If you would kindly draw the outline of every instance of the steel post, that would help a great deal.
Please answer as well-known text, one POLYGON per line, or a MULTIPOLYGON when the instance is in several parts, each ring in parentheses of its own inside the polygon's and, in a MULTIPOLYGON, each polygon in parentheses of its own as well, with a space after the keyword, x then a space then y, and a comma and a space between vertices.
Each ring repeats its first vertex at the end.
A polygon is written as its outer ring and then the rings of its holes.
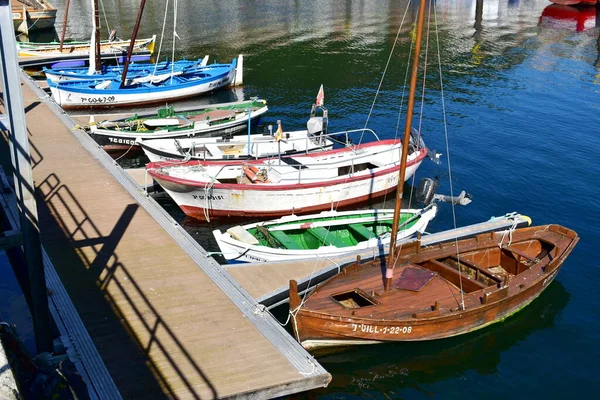
POLYGON ((0 0, 0 61, 2 77, 2 88, 5 109, 8 117, 9 143, 12 162, 16 197, 20 212, 21 228, 23 239, 23 249, 30 283, 31 295, 30 303, 38 352, 52 351, 52 335, 45 276, 42 258, 35 193, 33 182, 31 162, 18 62, 18 58, 12 16, 11 6, 9 0, 0 0))

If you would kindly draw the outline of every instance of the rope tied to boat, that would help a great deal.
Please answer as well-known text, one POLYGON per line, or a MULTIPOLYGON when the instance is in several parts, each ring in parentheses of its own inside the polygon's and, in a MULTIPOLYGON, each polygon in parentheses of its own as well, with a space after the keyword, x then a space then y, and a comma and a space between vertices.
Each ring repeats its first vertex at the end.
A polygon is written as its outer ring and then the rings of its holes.
POLYGON ((518 219, 517 218, 513 218, 513 222, 511 226, 508 230, 504 230, 501 239, 498 244, 499 248, 506 246, 510 246, 512 242, 513 239, 513 235, 512 237, 514 231, 517 227, 519 223, 518 219), (505 245, 503 243, 507 235, 508 235, 509 239, 507 244, 505 245))
POLYGON ((289 314, 285 322, 286 323, 281 323, 270 311, 265 305, 261 304, 257 304, 255 307, 254 312, 255 315, 259 315, 261 314, 268 313, 276 321, 282 326, 286 326, 289 322, 290 320, 290 316, 289 314))
POLYGON ((141 119, 137 119, 136 122, 136 131, 148 131, 148 130, 141 119))
POLYGON ((297 371, 304 376, 312 376, 316 370, 316 364, 313 360, 315 359, 313 358, 308 358, 307 356, 307 362, 312 366, 312 370, 309 372, 307 372, 297 371))
POLYGON ((131 144, 130 146, 125 153, 124 153, 113 161, 117 162, 118 161, 127 155, 131 149, 135 146, 135 144, 131 144))
POLYGON ((210 176, 209 174, 210 180, 204 187, 205 195, 205 206, 203 209, 203 211, 206 222, 210 222, 209 207, 209 191, 212 191, 213 186, 216 180, 216 176, 210 176))

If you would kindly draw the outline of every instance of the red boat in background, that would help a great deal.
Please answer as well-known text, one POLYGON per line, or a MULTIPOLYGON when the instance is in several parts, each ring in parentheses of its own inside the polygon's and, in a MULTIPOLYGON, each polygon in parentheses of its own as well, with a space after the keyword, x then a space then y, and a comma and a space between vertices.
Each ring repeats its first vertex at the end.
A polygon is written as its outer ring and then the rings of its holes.
POLYGON ((589 5, 591 6, 596 4, 598 0, 548 0, 551 2, 555 4, 569 6, 575 5, 579 5, 584 6, 589 5))
POLYGON ((553 4, 548 6, 544 9, 540 18, 540 25, 570 30, 574 29, 579 32, 581 32, 587 29, 592 29, 596 27, 596 21, 597 7, 582 7, 578 6, 576 7, 553 4))

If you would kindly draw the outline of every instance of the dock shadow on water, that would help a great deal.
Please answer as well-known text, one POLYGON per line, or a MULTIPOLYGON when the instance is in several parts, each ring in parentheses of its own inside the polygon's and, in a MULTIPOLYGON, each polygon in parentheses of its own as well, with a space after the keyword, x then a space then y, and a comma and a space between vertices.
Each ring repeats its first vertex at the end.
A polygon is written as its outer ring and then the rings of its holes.
MULTIPOLYGON (((518 313, 501 322, 471 333, 451 338, 433 341, 389 343, 330 349, 315 354, 318 360, 334 377, 327 389, 319 389, 309 394, 299 396, 294 398, 328 398, 332 392, 343 396, 362 397, 388 397, 386 393, 391 387, 395 388, 392 398, 418 393, 428 398, 442 393, 437 389, 430 393, 431 384, 460 379, 467 379, 470 374, 481 378, 498 374, 498 368, 504 353, 528 339, 532 334, 551 328, 569 302, 571 296, 559 281, 555 281, 537 299, 518 313)), ((505 389, 494 388, 495 397, 505 389)), ((457 395, 444 394, 440 397, 457 397, 457 395)))
POLYGON ((134 278, 129 269, 120 259, 116 249, 139 209, 139 204, 124 204, 122 213, 109 234, 103 234, 68 186, 62 184, 59 176, 51 174, 37 186, 37 193, 40 225, 44 227, 42 234, 43 244, 53 244, 46 247, 49 255, 99 352, 124 398, 176 398, 183 390, 170 387, 173 378, 164 376, 150 356, 150 350, 166 360, 191 398, 200 398, 190 381, 189 371, 193 370, 193 380, 197 381, 198 377, 207 385, 212 397, 217 397, 216 390, 204 373, 154 307, 134 278), (175 360, 157 335, 158 330, 163 332, 161 336, 176 344, 181 359, 175 360), (139 325, 134 329, 129 322, 139 320, 144 328, 141 336, 139 325), (118 299, 112 296, 120 295, 118 299), (181 367, 183 362, 185 371, 181 367))

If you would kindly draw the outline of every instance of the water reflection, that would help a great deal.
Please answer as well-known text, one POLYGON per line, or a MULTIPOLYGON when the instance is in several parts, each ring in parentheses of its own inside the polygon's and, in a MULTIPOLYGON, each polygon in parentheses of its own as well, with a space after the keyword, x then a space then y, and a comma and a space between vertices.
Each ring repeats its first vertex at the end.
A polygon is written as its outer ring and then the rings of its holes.
POLYGON ((503 362, 502 356, 507 350, 518 346, 532 335, 552 327, 569 302, 570 295, 560 283, 555 281, 539 298, 517 314, 500 323, 470 334, 431 342, 397 343, 376 345, 352 348, 340 353, 317 357, 319 361, 332 375, 333 379, 327 391, 362 396, 368 393, 381 392, 385 394, 386 389, 394 387, 396 391, 410 388, 424 391, 423 386, 434 383, 459 378, 474 372, 480 376, 492 375, 498 373, 499 365, 503 362))

